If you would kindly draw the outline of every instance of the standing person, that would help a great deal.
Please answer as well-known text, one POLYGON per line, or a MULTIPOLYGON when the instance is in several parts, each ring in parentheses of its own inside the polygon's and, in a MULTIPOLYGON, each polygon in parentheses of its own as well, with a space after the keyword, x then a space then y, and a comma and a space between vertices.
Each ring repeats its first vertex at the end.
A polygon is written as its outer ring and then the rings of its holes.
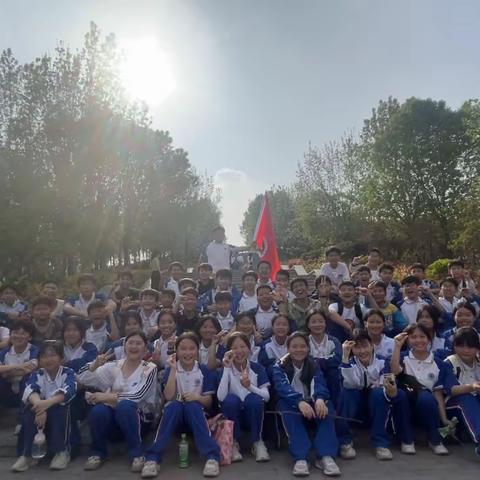
POLYGON ((58 298, 59 290, 58 285, 56 281, 50 279, 43 282, 41 286, 41 295, 51 298, 54 303, 54 307, 52 311, 51 316, 55 318, 59 318, 62 316, 65 302, 64 300, 58 298))
POLYGON ((321 267, 320 271, 320 275, 325 275, 329 277, 334 287, 337 289, 342 282, 350 280, 350 276, 347 265, 340 261, 341 251, 338 247, 334 246, 330 246, 326 251, 326 262, 321 267))
POLYGON ((273 386, 278 398, 276 410, 281 413, 284 426, 287 432, 289 443, 289 450, 295 463, 292 472, 294 476, 309 476, 308 459, 310 449, 313 447, 317 458, 315 466, 323 471, 324 475, 331 476, 337 476, 341 473, 334 459, 338 450, 338 441, 336 436, 333 416, 329 415, 330 411, 329 403, 330 395, 321 370, 309 355, 309 341, 305 333, 296 332, 288 337, 287 342, 288 353, 272 369, 273 386), (311 442, 307 428, 308 423, 313 424, 315 429, 315 439, 311 442))
POLYGON ((369 269, 372 281, 376 281, 380 280, 380 275, 379 268, 382 260, 381 251, 377 248, 373 248, 369 250, 366 264, 363 264, 362 257, 355 257, 352 261, 350 265, 350 270, 352 274, 359 271, 359 267, 365 266, 369 269))
POLYGON ((169 277, 165 283, 164 286, 165 289, 172 290, 174 291, 177 299, 180 294, 179 283, 180 279, 184 276, 184 266, 179 261, 175 261, 169 264, 168 271, 169 277))
POLYGON ((242 288, 241 297, 238 306, 238 312, 243 312, 255 309, 258 305, 257 297, 256 292, 258 277, 257 273, 253 271, 248 271, 242 275, 242 288))
POLYGON ((134 283, 133 273, 129 270, 123 270, 118 273, 116 286, 111 291, 110 297, 117 305, 117 310, 125 311, 131 309, 139 307, 139 298, 140 290, 133 287, 134 283))

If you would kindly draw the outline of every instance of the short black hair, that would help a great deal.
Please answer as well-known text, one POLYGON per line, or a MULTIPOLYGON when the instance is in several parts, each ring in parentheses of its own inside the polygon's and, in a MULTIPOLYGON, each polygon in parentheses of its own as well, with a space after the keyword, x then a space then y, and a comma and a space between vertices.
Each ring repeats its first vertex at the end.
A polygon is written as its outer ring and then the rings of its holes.
POLYGON ((177 261, 173 261, 175 262, 171 262, 168 267, 168 272, 172 272, 171 271, 173 267, 177 267, 181 269, 183 272, 184 268, 184 267, 182 263, 177 261))
POLYGON ((381 272, 387 270, 392 272, 393 273, 395 269, 393 265, 390 263, 385 262, 381 264, 379 268, 379 272, 381 272))
POLYGON ((463 268, 464 268, 465 265, 463 260, 459 259, 453 259, 455 260, 451 260, 448 264, 448 269, 449 269, 454 266, 459 266, 463 268))
POLYGON ((337 253, 340 255, 341 255, 341 251, 339 247, 335 246, 330 246, 326 249, 325 254, 327 256, 332 253, 337 253))
POLYGON ((430 331, 426 329, 426 327, 421 324, 413 323, 415 324, 411 324, 406 327, 405 326, 404 332, 408 334, 406 335, 411 335, 414 331, 418 329, 419 330, 431 341, 433 340, 430 331))
POLYGON ((342 281, 338 287, 339 290, 343 287, 347 286, 350 287, 356 288, 355 284, 351 281, 342 281))
POLYGON ((12 322, 12 323, 10 327, 10 332, 22 329, 27 332, 30 336, 31 337, 33 337, 35 333, 35 329, 33 324, 31 321, 22 319, 17 319, 12 322))
POLYGON ((408 275, 401 280, 401 286, 404 286, 408 284, 414 284, 418 286, 422 283, 421 282, 420 279, 416 276, 412 275, 408 275))
POLYGON ((87 312, 89 315, 91 311, 95 309, 98 309, 105 308, 106 304, 102 300, 98 299, 94 299, 88 306, 87 308, 87 312))
POLYGON ((55 300, 51 298, 44 295, 39 295, 41 296, 35 297, 31 303, 31 307, 32 309, 39 305, 45 305, 53 309, 55 308, 55 300))
POLYGON ((122 277, 127 277, 133 282, 134 279, 133 274, 130 270, 126 269, 128 270, 123 270, 119 271, 117 275, 117 279, 119 279, 122 277))
POLYGON ((61 358, 63 359, 64 357, 63 343, 59 341, 55 341, 47 340, 41 344, 38 354, 38 358, 45 356, 48 351, 52 351, 61 358))
POLYGON ((232 274, 231 270, 227 269, 218 269, 215 275, 216 280, 217 279, 220 277, 225 278, 229 278, 227 279, 232 280, 232 274))
POLYGON ((44 285, 52 284, 58 287, 59 287, 59 282, 51 278, 50 279, 44 280, 41 284, 42 289, 44 287, 46 286, 44 285))
POLYGON ((201 263, 197 268, 197 272, 199 272, 201 270, 208 270, 209 272, 213 272, 213 268, 211 264, 207 263, 201 263))
POLYGON ((447 277, 441 281, 440 285, 441 287, 446 283, 450 283, 455 286, 456 290, 457 289, 459 285, 457 280, 455 278, 451 277, 447 277))
POLYGON ((364 341, 368 341, 371 345, 372 341, 370 335, 369 335, 367 330, 363 328, 355 328, 352 333, 352 341, 353 341, 358 344, 364 341))
POLYGON ((243 318, 248 318, 252 321, 255 326, 256 324, 255 314, 250 311, 243 311, 245 312, 240 312, 236 314, 235 319, 235 324, 238 325, 239 321, 243 318))
POLYGON ((251 350, 251 346, 250 341, 247 336, 247 335, 242 332, 237 331, 230 334, 228 337, 226 345, 227 350, 231 350, 232 346, 234 342, 237 338, 241 339, 249 349, 250 350, 251 350))
POLYGON ((174 301, 176 297, 176 293, 174 290, 165 288, 159 292, 159 296, 162 295, 166 295, 170 297, 171 297, 174 301))
POLYGON ((196 281, 189 277, 187 277, 180 279, 178 282, 179 289, 183 288, 182 287, 182 285, 189 284, 194 288, 196 287, 196 281))
POLYGON ((480 350, 480 341, 478 333, 474 328, 470 327, 463 327, 458 329, 454 336, 453 343, 454 347, 457 346, 465 346, 471 348, 475 348, 480 350))
POLYGON ((91 273, 84 273, 80 275, 79 276, 77 280, 77 286, 79 286, 83 283, 90 282, 96 287, 97 286, 97 282, 95 276, 91 273))
POLYGON ((318 285, 323 282, 332 285, 332 282, 330 278, 326 275, 319 275, 315 280, 315 288, 318 288, 318 285))
POLYGON ((73 316, 67 316, 63 323, 62 338, 64 334, 66 329, 69 325, 72 325, 80 332, 82 339, 86 336, 85 335, 87 327, 84 318, 83 318, 79 316, 73 316))
POLYGON ((418 322, 419 321, 421 316, 424 311, 428 312, 428 313, 431 318, 433 322, 433 328, 435 332, 438 330, 441 313, 437 307, 433 305, 423 305, 417 313, 416 321, 418 322))
POLYGON ((247 277, 251 277, 255 279, 255 281, 258 281, 258 275, 255 271, 251 270, 250 270, 246 272, 242 275, 242 283, 247 277))
POLYGON ((470 311, 475 319, 477 315, 475 307, 470 302, 466 301, 462 302, 463 301, 460 301, 455 308, 453 312, 453 316, 454 318, 456 314, 459 309, 464 308, 470 311))
POLYGON ((369 273, 370 275, 371 273, 371 269, 366 265, 361 265, 357 270, 358 274, 359 273, 364 271, 369 273))
POLYGON ((256 293, 258 296, 259 291, 263 289, 267 289, 271 292, 273 292, 273 288, 269 285, 265 284, 263 285, 259 285, 256 289, 256 293))
POLYGON ((214 299, 215 303, 221 302, 225 301, 232 302, 232 296, 230 292, 226 291, 221 291, 216 294, 214 299))
POLYGON ((385 316, 381 309, 370 309, 367 313, 363 320, 365 324, 369 318, 374 315, 380 316, 383 321, 384 324, 385 322, 385 316))
POLYGON ((257 267, 257 272, 259 268, 262 264, 266 264, 270 269, 272 268, 271 264, 272 263, 266 260, 262 260, 258 262, 257 267))
POLYGON ((419 262, 415 262, 417 263, 413 263, 410 267, 410 271, 414 269, 420 269, 425 272, 426 268, 425 265, 419 262))
POLYGON ((368 253, 369 255, 374 252, 379 254, 380 256, 381 254, 381 250, 376 247, 374 247, 370 249, 368 253))
POLYGON ((141 330, 139 331, 137 331, 129 333, 125 338, 123 343, 124 347, 129 339, 135 336, 139 336, 143 341, 146 347, 147 344, 148 346, 148 340, 146 334, 141 330))
POLYGON ((279 276, 283 276, 287 278, 287 281, 290 277, 290 272, 288 270, 284 269, 281 269, 276 272, 276 279, 279 276))
POLYGON ((382 288, 386 293, 387 289, 387 285, 382 281, 378 280, 371 283, 370 286, 374 288, 375 287, 382 288))
POLYGON ((297 283, 299 282, 304 284, 307 289, 308 289, 308 281, 303 277, 297 277, 290 281, 290 289, 293 290, 293 286, 297 283))
POLYGON ((201 327, 208 321, 211 321, 215 328, 218 334, 222 329, 222 328, 219 321, 215 316, 211 315, 205 315, 200 317, 196 324, 194 328, 194 333, 200 338, 201 338, 200 331, 201 327))
POLYGON ((175 350, 177 350, 180 343, 184 340, 188 339, 195 343, 198 349, 200 345, 200 341, 198 337, 194 332, 190 331, 187 331, 178 336, 175 342, 175 350))
POLYGON ((18 295, 20 292, 18 286, 12 283, 4 283, 0 288, 0 293, 2 293, 6 290, 8 289, 12 290, 18 295))

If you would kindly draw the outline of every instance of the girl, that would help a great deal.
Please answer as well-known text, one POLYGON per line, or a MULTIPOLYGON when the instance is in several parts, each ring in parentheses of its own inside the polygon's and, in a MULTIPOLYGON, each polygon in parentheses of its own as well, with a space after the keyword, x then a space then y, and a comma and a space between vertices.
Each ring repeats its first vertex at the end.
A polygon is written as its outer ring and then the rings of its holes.
POLYGON ((438 356, 439 358, 443 359, 451 353, 451 343, 444 338, 437 337, 437 334, 439 326, 440 312, 435 306, 429 305, 424 305, 417 314, 417 324, 423 325, 427 330, 432 339, 430 347, 431 352, 438 356))
POLYGON ((86 330, 85 321, 82 317, 70 316, 64 322, 63 333, 64 365, 77 372, 88 363, 94 361, 98 354, 97 349, 94 344, 85 341, 85 332, 86 330))
POLYGON ((259 363, 263 365, 267 369, 283 358, 287 353, 287 339, 290 332, 290 322, 288 317, 282 314, 277 314, 272 320, 272 337, 264 342, 261 348, 258 359, 259 363))
POLYGON ((112 351, 114 355, 114 359, 118 361, 125 358, 125 350, 124 345, 126 336, 130 335, 131 333, 138 332, 142 330, 142 320, 138 312, 134 310, 130 310, 125 313, 124 328, 125 336, 116 341, 112 343, 108 346, 107 351, 112 351))
POLYGON ((160 311, 158 318, 158 330, 160 337, 153 344, 154 352, 153 350, 152 359, 157 365, 160 371, 166 368, 168 356, 175 352, 176 332, 177 328, 174 315, 172 310, 166 309, 160 311))
POLYGON ((309 355, 310 345, 308 337, 303 332, 295 332, 286 340, 288 353, 281 361, 272 367, 272 374, 275 391, 278 397, 276 408, 281 414, 284 426, 288 436, 289 444, 289 450, 295 462, 292 473, 296 476, 308 476, 309 472, 307 460, 312 444, 307 429, 306 421, 314 422, 316 432, 313 446, 318 459, 315 465, 322 470, 325 475, 332 476, 340 475, 340 471, 333 457, 337 454, 338 446, 333 417, 329 413, 328 401, 329 393, 321 369, 309 355))
POLYGON ((339 366, 341 362, 341 348, 340 344, 336 338, 326 333, 327 323, 328 322, 326 314, 320 310, 310 310, 307 314, 305 327, 309 336, 310 354, 322 368, 333 403, 337 406, 338 397, 340 393, 341 383, 340 379, 339 366))
MULTIPOLYGON (((339 413, 342 417, 357 418, 370 418, 371 426, 371 441, 378 460, 391 460, 393 456, 389 448, 390 439, 386 429, 390 408, 392 407, 395 422, 401 438, 403 453, 409 453, 405 446, 411 443, 408 433, 404 427, 407 398, 405 393, 396 389, 394 381, 384 377, 384 373, 386 366, 385 360, 375 355, 373 344, 366 330, 360 329, 354 329, 352 340, 345 341, 342 346, 342 363, 340 368, 343 381, 343 387, 339 401, 339 413)), ((340 419, 337 422, 337 432, 340 443, 340 453, 343 458, 348 459, 355 458, 356 454, 352 442, 352 435, 346 420, 340 419)))
POLYGON ((99 355, 94 362, 87 365, 79 374, 79 380, 84 385, 97 388, 101 392, 91 393, 86 397, 87 402, 93 406, 90 413, 90 427, 92 442, 90 455, 84 467, 85 470, 96 470, 103 464, 107 456, 107 447, 108 439, 112 437, 124 437, 127 443, 129 457, 132 471, 141 472, 144 462, 141 433, 147 430, 153 419, 156 399, 156 366, 152 363, 143 360, 147 350, 147 338, 143 332, 134 332, 126 337, 124 346, 125 350, 125 358, 119 361, 107 362, 109 355, 99 355))
MULTIPOLYGON (((435 454, 440 455, 447 455, 448 451, 443 444, 438 429, 441 425, 441 419, 446 420, 446 416, 443 393, 450 394, 450 388, 456 382, 447 365, 435 357, 430 350, 432 339, 429 331, 421 324, 411 324, 404 331, 395 337, 395 346, 391 361, 391 370, 396 375, 402 375, 399 379, 402 387, 407 393, 414 410, 413 414, 420 425, 427 430, 429 444, 435 454), (401 352, 402 347, 408 341, 409 351, 401 352)), ((411 454, 415 452, 412 435, 412 442, 408 442, 407 449, 411 454)), ((408 412, 407 419, 411 418, 410 405, 407 404, 408 412)))
POLYGON ((338 301, 338 297, 333 293, 332 283, 329 277, 325 275, 320 275, 315 281, 315 290, 313 294, 312 293, 312 298, 318 300, 322 309, 327 309, 330 304, 338 301))
POLYGON ((17 452, 19 457, 13 465, 12 470, 16 472, 24 472, 36 462, 32 458, 32 447, 35 435, 41 430, 45 430, 48 451, 55 453, 50 464, 50 469, 61 470, 66 468, 70 460, 69 447, 69 402, 74 397, 77 388, 74 371, 68 367, 62 366, 63 356, 63 348, 60 342, 45 342, 39 350, 39 362, 40 368, 27 379, 23 397, 25 405, 22 421, 22 425, 17 444, 17 452))
POLYGON ((204 411, 210 407, 215 389, 215 381, 214 374, 206 367, 198 363, 199 340, 193 332, 185 332, 177 338, 175 346, 176 353, 168 357, 168 368, 165 375, 164 391, 165 405, 162 418, 158 428, 154 442, 147 451, 145 464, 142 471, 142 478, 151 478, 157 475, 164 451, 171 441, 172 437, 180 426, 186 425, 192 430, 196 446, 202 456, 207 459, 203 472, 203 476, 210 477, 218 476, 220 455, 219 447, 211 436, 205 417, 204 411))
POLYGON ((246 335, 250 342, 250 354, 249 361, 257 362, 263 340, 262 336, 256 327, 256 322, 254 314, 249 312, 240 312, 235 318, 235 331, 240 332, 246 335))
POLYGON ((452 342, 457 329, 464 327, 471 327, 475 328, 476 314, 475 307, 471 303, 467 302, 462 302, 464 303, 459 303, 453 312, 453 316, 456 326, 448 330, 443 334, 443 338, 451 342, 452 342))
POLYGON ((366 329, 373 345, 375 355, 386 358, 391 357, 394 347, 394 340, 383 333, 385 329, 385 316, 381 310, 372 309, 367 314, 364 320, 366 329))
POLYGON ((222 365, 221 364, 225 351, 225 347, 220 343, 222 339, 228 332, 223 330, 217 318, 209 315, 200 318, 198 324, 196 325, 195 332, 200 339, 199 350, 199 362, 201 365, 205 365, 211 370, 215 370, 222 365))
POLYGON ((243 332, 233 332, 227 340, 227 351, 223 360, 223 368, 220 374, 220 381, 217 392, 218 399, 221 404, 221 411, 229 419, 234 421, 234 439, 232 461, 241 461, 243 457, 240 452, 238 441, 241 433, 240 422, 243 418, 247 424, 251 434, 252 450, 258 463, 270 460, 267 449, 261 437, 264 412, 264 403, 268 401, 270 397, 268 388, 270 384, 264 367, 250 360, 251 352, 251 341, 243 332))
POLYGON ((453 344, 455 353, 447 358, 446 362, 451 368, 453 373, 458 381, 458 385, 453 386, 451 390, 451 396, 446 405, 447 413, 449 417, 455 416, 463 420, 464 425, 470 434, 476 445, 476 453, 480 456, 480 360, 479 356, 480 352, 480 342, 478 334, 476 330, 470 327, 461 327, 455 335, 453 344))

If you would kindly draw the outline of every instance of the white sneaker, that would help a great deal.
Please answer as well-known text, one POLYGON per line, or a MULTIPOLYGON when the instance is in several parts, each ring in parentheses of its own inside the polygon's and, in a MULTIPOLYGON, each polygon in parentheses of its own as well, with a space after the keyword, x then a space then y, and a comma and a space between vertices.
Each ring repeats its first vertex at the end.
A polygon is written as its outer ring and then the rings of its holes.
POLYGON ((335 461, 331 456, 323 456, 321 459, 317 459, 315 463, 315 467, 323 471, 323 474, 327 476, 337 476, 341 475, 341 471, 335 461))
POLYGON ((415 444, 413 443, 409 444, 403 443, 401 443, 401 451, 403 454, 412 455, 416 454, 415 444))
POLYGON ((159 465, 154 461, 146 461, 142 469, 141 473, 141 477, 144 478, 153 478, 157 476, 159 471, 159 465))
POLYGON ((18 457, 16 461, 14 463, 11 468, 12 471, 17 472, 23 472, 28 470, 30 466, 35 465, 37 461, 30 457, 25 456, 21 455, 23 456, 18 457))
POLYGON ((300 460, 296 461, 293 468, 292 473, 293 476, 302 477, 308 476, 310 472, 309 473, 309 469, 308 464, 306 460, 300 460))
POLYGON ((142 455, 142 457, 135 457, 132 462, 131 469, 132 472, 139 473, 141 472, 145 463, 145 459, 142 455))
POLYGON ((342 459, 352 459, 356 458, 356 451, 353 446, 354 445, 350 443, 350 444, 341 445, 340 448, 340 455, 342 459))
POLYGON ((88 458, 84 466, 84 470, 89 471, 98 470, 96 469, 100 468, 103 463, 102 457, 93 455, 93 456, 88 457, 88 458))
POLYGON ((270 457, 267 449, 263 441, 263 439, 253 443, 252 451, 256 458, 257 463, 258 462, 265 462, 270 460, 270 457))
POLYGON ((433 452, 437 455, 444 456, 444 455, 448 455, 449 453, 448 449, 441 443, 437 445, 429 444, 433 452))
POLYGON ((381 461, 389 460, 393 460, 393 455, 390 449, 383 447, 377 447, 375 450, 376 458, 381 461))
POLYGON ((209 459, 205 464, 203 471, 203 475, 206 477, 214 477, 218 476, 220 472, 219 463, 217 460, 213 459, 209 459))
POLYGON ((237 462, 239 462, 243 460, 243 457, 240 451, 240 447, 238 442, 236 441, 233 442, 232 451, 232 457, 231 459, 232 463, 237 462))
POLYGON ((52 459, 50 464, 49 467, 51 470, 62 470, 66 468, 70 460, 70 456, 69 452, 65 451, 63 451, 54 455, 53 459, 52 459))

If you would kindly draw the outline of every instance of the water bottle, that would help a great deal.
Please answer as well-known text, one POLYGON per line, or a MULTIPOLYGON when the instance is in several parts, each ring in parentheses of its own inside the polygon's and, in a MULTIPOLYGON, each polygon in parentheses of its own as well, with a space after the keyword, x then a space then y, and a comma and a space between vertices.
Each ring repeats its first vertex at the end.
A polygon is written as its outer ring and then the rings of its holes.
POLYGON ((47 452, 46 443, 46 438, 43 432, 43 428, 39 428, 37 433, 34 438, 32 448, 32 459, 41 459, 45 456, 47 452))
POLYGON ((179 444, 179 468, 187 468, 189 465, 189 446, 185 432, 181 434, 181 440, 179 444))

